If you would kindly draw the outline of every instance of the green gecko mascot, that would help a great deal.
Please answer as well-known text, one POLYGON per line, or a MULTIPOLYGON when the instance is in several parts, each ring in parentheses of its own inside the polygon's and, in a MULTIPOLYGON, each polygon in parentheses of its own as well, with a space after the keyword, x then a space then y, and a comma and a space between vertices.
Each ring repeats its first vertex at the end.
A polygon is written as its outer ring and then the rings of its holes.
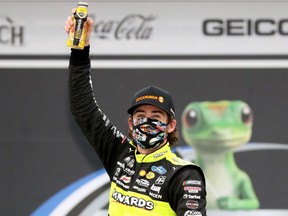
POLYGON ((195 161, 203 170, 205 174, 207 182, 207 209, 237 210, 246 210, 259 208, 259 202, 254 190, 252 183, 248 175, 237 166, 234 157, 234 149, 246 143, 250 140, 252 132, 253 116, 252 111, 249 106, 245 102, 238 100, 233 101, 224 100, 220 101, 215 101, 193 102, 187 105, 182 114, 182 131, 183 137, 186 143, 194 148, 195 152, 195 161))

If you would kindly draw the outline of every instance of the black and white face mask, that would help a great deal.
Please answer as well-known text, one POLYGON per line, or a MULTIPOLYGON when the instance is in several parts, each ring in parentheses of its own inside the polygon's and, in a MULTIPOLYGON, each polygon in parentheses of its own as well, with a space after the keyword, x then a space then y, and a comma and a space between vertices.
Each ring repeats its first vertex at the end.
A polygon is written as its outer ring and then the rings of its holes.
POLYGON ((134 119, 133 122, 133 138, 134 140, 141 148, 146 149, 156 148, 161 144, 167 140, 166 134, 166 130, 167 124, 162 122, 158 120, 154 120, 149 118, 140 118, 138 119, 134 119))

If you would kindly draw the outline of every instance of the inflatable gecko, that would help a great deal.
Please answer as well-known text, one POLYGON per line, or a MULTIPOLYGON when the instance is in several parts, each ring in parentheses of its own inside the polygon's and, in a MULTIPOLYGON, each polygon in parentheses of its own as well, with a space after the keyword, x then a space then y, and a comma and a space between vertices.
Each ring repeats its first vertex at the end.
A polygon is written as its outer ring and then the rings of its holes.
POLYGON ((193 102, 188 104, 182 114, 182 131, 183 137, 186 143, 194 148, 195 152, 196 162, 203 170, 206 176, 207 194, 207 209, 240 210, 256 209, 259 208, 259 201, 254 191, 252 183, 248 175, 237 166, 234 157, 234 149, 245 144, 250 140, 252 132, 253 116, 252 111, 248 105, 242 101, 232 101, 217 101, 193 102))

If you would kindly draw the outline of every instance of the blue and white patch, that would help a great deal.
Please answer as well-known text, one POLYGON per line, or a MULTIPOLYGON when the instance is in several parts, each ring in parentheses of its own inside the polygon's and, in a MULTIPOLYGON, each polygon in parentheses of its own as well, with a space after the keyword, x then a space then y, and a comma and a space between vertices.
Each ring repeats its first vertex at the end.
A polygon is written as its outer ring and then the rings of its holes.
POLYGON ((156 167, 158 166, 152 166, 151 170, 158 173, 162 175, 166 173, 167 172, 165 168, 161 166, 156 167))

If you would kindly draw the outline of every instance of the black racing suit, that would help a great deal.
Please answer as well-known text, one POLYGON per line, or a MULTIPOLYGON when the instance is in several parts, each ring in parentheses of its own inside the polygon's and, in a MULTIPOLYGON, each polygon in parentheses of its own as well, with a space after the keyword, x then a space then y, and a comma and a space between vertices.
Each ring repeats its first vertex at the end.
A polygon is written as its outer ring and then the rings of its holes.
POLYGON ((111 123, 104 113, 100 110, 94 96, 90 74, 90 69, 89 46, 82 50, 71 49, 69 69, 69 92, 71 111, 74 116, 77 123, 99 157, 111 180, 111 189, 109 199, 109 215, 114 216, 144 215, 163 216, 177 215, 178 216, 206 215, 206 196, 205 179, 201 169, 194 164, 184 161, 171 152, 170 147, 168 143, 156 151, 147 155, 137 152, 135 145, 132 141, 121 133, 111 123))

